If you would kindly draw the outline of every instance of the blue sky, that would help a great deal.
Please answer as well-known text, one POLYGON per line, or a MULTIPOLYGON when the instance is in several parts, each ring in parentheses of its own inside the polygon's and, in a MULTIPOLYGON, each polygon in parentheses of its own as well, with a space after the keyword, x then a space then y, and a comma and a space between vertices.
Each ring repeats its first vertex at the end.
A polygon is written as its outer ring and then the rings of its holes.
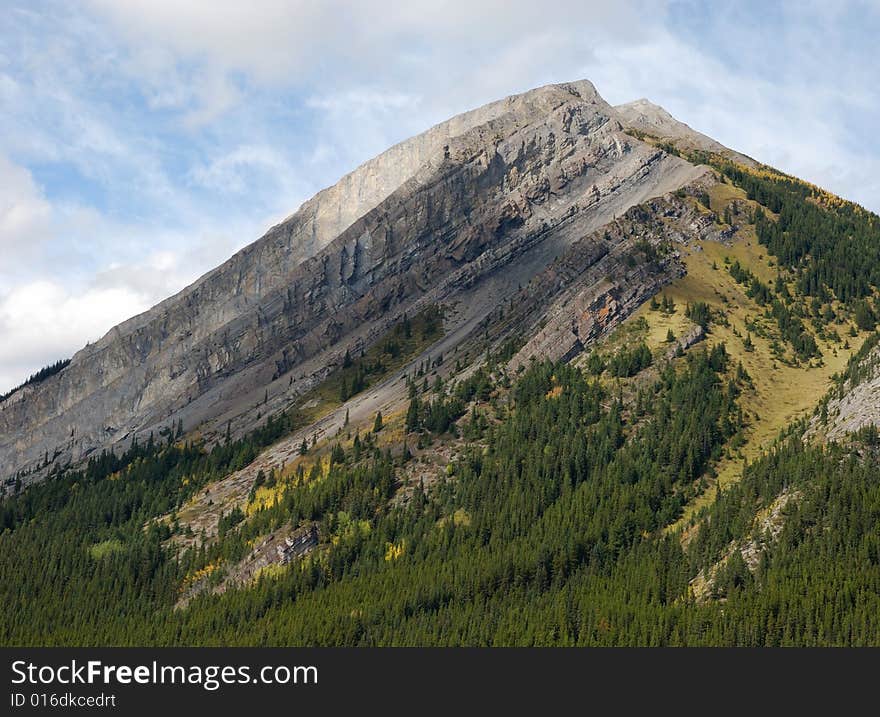
POLYGON ((880 2, 709 2, 661 0, 535 3, 531 0, 287 1, 86 0, 71 2, 1 0, 0 23, 0 392, 18 383, 39 367, 73 353, 120 321, 180 289, 296 209, 303 200, 386 147, 457 112, 543 83, 589 78, 608 101, 618 103, 645 96, 719 141, 880 211, 880 92, 877 80, 880 2))

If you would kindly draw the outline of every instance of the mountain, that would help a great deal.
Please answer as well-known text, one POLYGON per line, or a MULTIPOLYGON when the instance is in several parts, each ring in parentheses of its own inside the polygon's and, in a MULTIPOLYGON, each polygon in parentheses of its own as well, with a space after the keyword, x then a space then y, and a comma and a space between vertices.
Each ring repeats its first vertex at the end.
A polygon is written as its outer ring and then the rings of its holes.
POLYGON ((365 163, 193 285, 49 368, 0 401, 0 601, 0 644, 547 645, 880 645, 879 470, 880 216, 724 146, 644 100, 612 108, 587 81, 540 87, 455 117, 365 163))
POLYGON ((185 428, 217 431, 232 419, 236 435, 257 425, 256 413, 279 409, 313 386, 345 353, 371 343, 396 318, 429 302, 458 302, 463 308, 454 328, 466 332, 579 238, 645 199, 674 190, 697 177, 701 170, 625 134, 618 116, 588 82, 545 87, 460 115, 388 150, 305 203, 295 214, 177 295, 110 330, 102 339, 79 351, 63 371, 22 390, 0 404, 0 463, 6 476, 23 470, 35 478, 54 466, 79 461, 106 447, 120 446, 183 421, 185 428), (268 390, 268 407, 253 410, 268 390))

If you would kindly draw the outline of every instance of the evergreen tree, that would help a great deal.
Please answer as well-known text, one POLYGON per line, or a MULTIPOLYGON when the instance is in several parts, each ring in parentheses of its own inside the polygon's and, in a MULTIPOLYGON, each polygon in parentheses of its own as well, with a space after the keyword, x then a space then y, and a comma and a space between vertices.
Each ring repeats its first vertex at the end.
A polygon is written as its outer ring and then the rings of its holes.
POLYGON ((409 406, 407 411, 406 420, 406 431, 411 432, 417 430, 420 423, 420 413, 421 405, 417 395, 413 395, 410 400, 409 406))

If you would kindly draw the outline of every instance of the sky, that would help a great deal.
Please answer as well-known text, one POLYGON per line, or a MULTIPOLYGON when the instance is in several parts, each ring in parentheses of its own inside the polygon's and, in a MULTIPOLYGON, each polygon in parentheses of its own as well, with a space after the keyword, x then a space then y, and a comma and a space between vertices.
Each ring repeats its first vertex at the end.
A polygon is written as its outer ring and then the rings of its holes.
POLYGON ((612 105, 646 97, 722 143, 880 212, 880 50, 880 0, 699 2, 695 0, 561 0, 550 4, 519 0, 285 0, 0 0, 0 393, 20 383, 33 372, 101 337, 112 326, 175 293, 252 241, 318 191, 385 148, 459 112, 543 84, 587 78, 612 105))

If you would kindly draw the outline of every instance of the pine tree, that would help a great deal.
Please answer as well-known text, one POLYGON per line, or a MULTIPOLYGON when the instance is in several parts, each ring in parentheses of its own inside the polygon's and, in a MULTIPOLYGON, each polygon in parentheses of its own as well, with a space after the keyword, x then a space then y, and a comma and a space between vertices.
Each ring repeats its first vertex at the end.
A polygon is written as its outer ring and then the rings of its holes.
POLYGON ((854 316, 856 324, 860 330, 867 331, 873 331, 877 322, 876 317, 873 312, 867 301, 860 301, 855 304, 854 316))
POLYGON ((406 417, 406 430, 409 432, 414 431, 419 427, 420 419, 420 412, 421 406, 417 395, 413 395, 410 401, 406 417))

